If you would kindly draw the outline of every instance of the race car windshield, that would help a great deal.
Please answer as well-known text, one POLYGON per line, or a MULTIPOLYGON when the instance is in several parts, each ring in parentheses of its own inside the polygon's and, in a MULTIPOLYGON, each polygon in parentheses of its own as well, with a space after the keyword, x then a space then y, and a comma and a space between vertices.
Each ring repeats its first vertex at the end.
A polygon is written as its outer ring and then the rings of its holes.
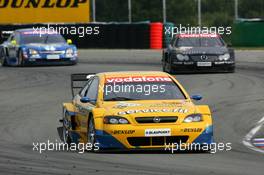
POLYGON ((22 33, 21 38, 21 43, 24 44, 36 43, 47 44, 60 43, 64 43, 66 42, 64 38, 61 35, 57 34, 40 34, 42 35, 38 34, 25 34, 23 35, 22 33))
POLYGON ((216 37, 185 37, 183 38, 179 37, 176 43, 176 46, 179 47, 220 47, 224 46, 224 44, 221 40, 220 38, 216 37))
POLYGON ((109 83, 105 84, 104 89, 104 101, 119 101, 140 100, 163 100, 182 99, 186 99, 186 97, 175 83, 171 81, 172 82, 131 82, 113 83, 109 83))

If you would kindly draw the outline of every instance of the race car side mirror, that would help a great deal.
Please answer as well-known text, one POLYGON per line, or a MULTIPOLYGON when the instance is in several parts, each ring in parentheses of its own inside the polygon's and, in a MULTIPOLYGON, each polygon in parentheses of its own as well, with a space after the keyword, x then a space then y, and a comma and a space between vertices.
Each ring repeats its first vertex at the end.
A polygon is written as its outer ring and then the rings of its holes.
POLYGON ((200 95, 193 95, 192 94, 191 99, 198 101, 202 99, 203 97, 200 95))
POLYGON ((16 45, 17 44, 16 40, 12 40, 11 43, 12 45, 16 45))
POLYGON ((91 102, 91 99, 87 97, 83 97, 79 100, 83 103, 86 103, 91 102))
POLYGON ((72 40, 71 39, 67 39, 67 44, 70 44, 68 45, 72 44, 72 40))

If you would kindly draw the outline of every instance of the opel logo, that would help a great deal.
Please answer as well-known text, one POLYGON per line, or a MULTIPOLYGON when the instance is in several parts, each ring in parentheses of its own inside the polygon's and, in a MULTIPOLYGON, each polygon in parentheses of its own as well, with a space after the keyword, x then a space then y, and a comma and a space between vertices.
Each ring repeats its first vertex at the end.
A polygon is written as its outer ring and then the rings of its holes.
POLYGON ((201 60, 207 60, 209 58, 205 55, 201 55, 201 60))
POLYGON ((161 119, 158 117, 154 117, 153 120, 154 123, 159 123, 161 119))

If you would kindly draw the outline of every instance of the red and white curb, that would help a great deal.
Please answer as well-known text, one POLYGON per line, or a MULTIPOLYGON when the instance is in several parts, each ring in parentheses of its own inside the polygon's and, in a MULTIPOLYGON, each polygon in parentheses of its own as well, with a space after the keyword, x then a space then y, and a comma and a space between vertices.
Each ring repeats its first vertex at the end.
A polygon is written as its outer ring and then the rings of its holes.
POLYGON ((244 138, 243 141, 242 141, 245 146, 252 150, 262 153, 264 153, 264 150, 260 148, 264 148, 264 138, 258 138, 252 139, 259 130, 261 129, 262 125, 264 125, 264 117, 262 117, 250 131, 244 138))
POLYGON ((252 142, 253 144, 253 145, 259 148, 260 148, 264 149, 264 138, 255 138, 255 140, 254 138, 252 142))

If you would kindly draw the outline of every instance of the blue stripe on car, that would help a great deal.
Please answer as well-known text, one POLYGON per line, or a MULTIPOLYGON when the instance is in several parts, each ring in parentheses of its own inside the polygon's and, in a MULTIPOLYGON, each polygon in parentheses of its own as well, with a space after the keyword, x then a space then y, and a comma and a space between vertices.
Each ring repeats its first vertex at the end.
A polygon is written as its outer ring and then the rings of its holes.
POLYGON ((102 148, 118 148, 122 149, 123 147, 123 149, 126 147, 115 138, 111 135, 102 130, 96 130, 96 142, 99 143, 99 147, 102 148))
POLYGON ((213 126, 212 125, 208 126, 193 142, 193 143, 206 144, 212 144, 214 142, 213 139, 213 126))

